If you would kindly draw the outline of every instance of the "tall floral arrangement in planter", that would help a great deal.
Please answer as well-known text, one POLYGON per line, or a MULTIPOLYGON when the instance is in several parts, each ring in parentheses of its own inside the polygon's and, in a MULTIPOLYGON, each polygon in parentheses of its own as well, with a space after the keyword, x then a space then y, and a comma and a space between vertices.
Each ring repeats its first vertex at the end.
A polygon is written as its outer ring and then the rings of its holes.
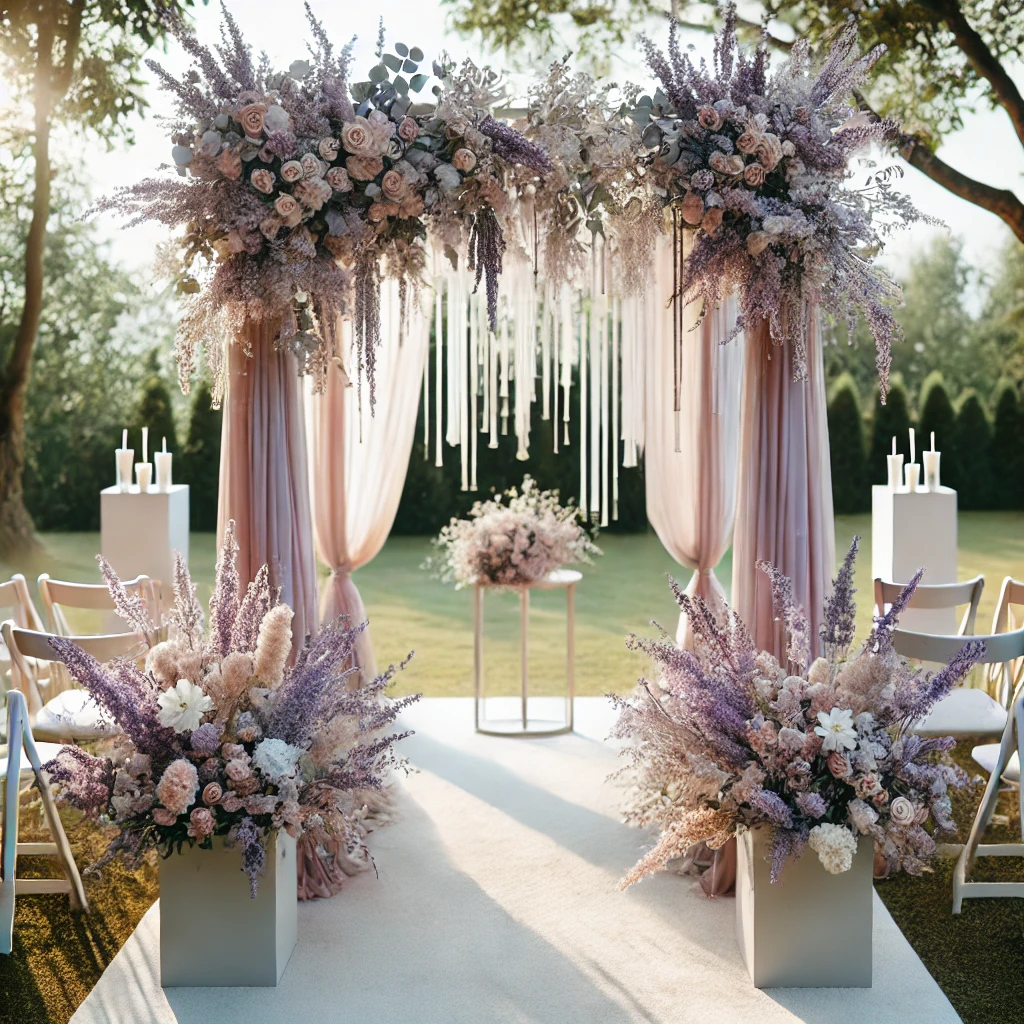
MULTIPOLYGON (((177 556, 170 638, 149 647, 143 669, 129 657, 102 665, 69 640, 55 638, 50 642, 74 678, 91 694, 118 734, 101 755, 68 745, 46 767, 60 801, 118 829, 99 863, 120 855, 135 863, 153 848, 168 857, 186 844, 209 848, 215 835, 235 843, 255 896, 269 834, 281 828, 313 848, 331 839, 352 859, 369 859, 361 817, 366 792, 381 791, 390 770, 403 764, 393 747, 409 733, 385 733, 402 709, 418 697, 391 699, 384 694, 395 669, 363 684, 351 665, 355 640, 362 627, 341 621, 325 625, 303 648, 293 667, 286 667, 292 644, 291 609, 277 601, 265 566, 240 601, 231 523, 219 559, 207 630, 184 559, 177 556)), ((103 567, 119 612, 142 636, 153 636, 153 625, 139 598, 128 595, 112 569, 103 567)))
POLYGON ((574 505, 560 506, 558 491, 540 491, 531 477, 525 476, 521 491, 514 487, 485 502, 475 502, 466 519, 452 519, 435 541, 440 554, 425 564, 443 580, 461 587, 480 583, 497 586, 522 586, 541 579, 564 564, 591 561, 591 556, 601 553, 588 534, 574 505))
POLYGON ((891 189, 892 168, 870 176, 862 188, 848 188, 852 159, 872 143, 889 141, 900 129, 894 120, 871 121, 851 110, 850 100, 886 49, 881 45, 860 56, 854 18, 838 33, 824 61, 814 62, 807 41, 798 38, 784 63, 772 72, 766 41, 748 54, 737 43, 735 6, 731 2, 722 8, 723 24, 716 36, 712 67, 695 63, 681 51, 675 23, 671 27, 667 55, 645 39, 646 62, 661 84, 653 96, 641 97, 632 113, 651 152, 648 170, 673 211, 678 249, 676 295, 681 302, 702 298, 707 308, 735 289, 739 311, 736 332, 766 320, 773 343, 794 345, 798 372, 804 372, 808 319, 818 308, 852 327, 862 314, 875 338, 882 397, 887 391, 892 341, 901 335, 892 311, 900 293, 894 282, 871 261, 893 229, 923 219, 906 197, 891 189), (682 232, 694 232, 692 251, 683 258, 682 232))
POLYGON ((806 616, 793 604, 790 582, 769 565, 760 566, 771 577, 777 615, 785 621, 789 638, 786 665, 755 647, 735 614, 720 622, 701 601, 689 598, 673 583, 675 598, 693 626, 694 650, 680 649, 672 640, 632 640, 636 647, 653 657, 659 671, 657 687, 643 681, 634 698, 620 701, 616 736, 633 741, 628 751, 645 789, 669 794, 668 801, 639 801, 632 818, 660 829, 659 841, 624 878, 623 886, 633 884, 702 841, 717 849, 739 830, 762 828, 770 833, 773 882, 787 861, 809 845, 830 873, 849 870, 859 836, 869 836, 891 870, 919 874, 935 851, 934 835, 955 832, 948 789, 966 783, 966 775, 947 757, 953 738, 922 738, 909 730, 969 672, 985 648, 980 641, 966 641, 954 661, 933 674, 914 669, 893 649, 892 634, 922 575, 919 571, 858 650, 853 648, 855 614, 853 580, 856 539, 839 573, 826 608, 821 638, 827 655, 810 662, 806 616))

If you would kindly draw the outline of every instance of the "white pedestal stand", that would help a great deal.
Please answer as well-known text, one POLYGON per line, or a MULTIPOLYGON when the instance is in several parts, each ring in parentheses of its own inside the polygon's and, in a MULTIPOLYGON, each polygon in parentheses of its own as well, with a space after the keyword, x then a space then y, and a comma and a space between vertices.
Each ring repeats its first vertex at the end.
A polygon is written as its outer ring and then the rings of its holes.
POLYGON ((169 490, 141 493, 137 487, 123 493, 116 487, 105 488, 101 493, 101 551, 122 579, 130 579, 143 574, 163 583, 166 592, 170 592, 173 582, 174 552, 179 550, 187 562, 189 551, 189 485, 172 485, 169 490))
POLYGON ((574 674, 574 598, 576 586, 583 576, 576 570, 558 569, 543 579, 518 588, 520 592, 521 624, 521 685, 520 714, 517 718, 503 719, 488 719, 484 714, 483 679, 484 675, 483 662, 484 595, 489 585, 477 583, 474 587, 474 723, 476 731, 487 735, 508 736, 551 736, 571 732, 573 728, 574 674), (550 590, 563 588, 566 592, 567 633, 567 688, 563 717, 560 722, 528 717, 528 698, 529 675, 528 671, 529 597, 531 589, 550 590))
MULTIPOLYGON (((922 582, 926 584, 954 583, 957 579, 957 491, 946 487, 928 491, 893 491, 888 486, 872 486, 872 577, 905 584, 920 567, 927 569, 922 582)), ((900 628, 918 632, 951 635, 957 630, 956 609, 907 609, 900 618, 900 628)))

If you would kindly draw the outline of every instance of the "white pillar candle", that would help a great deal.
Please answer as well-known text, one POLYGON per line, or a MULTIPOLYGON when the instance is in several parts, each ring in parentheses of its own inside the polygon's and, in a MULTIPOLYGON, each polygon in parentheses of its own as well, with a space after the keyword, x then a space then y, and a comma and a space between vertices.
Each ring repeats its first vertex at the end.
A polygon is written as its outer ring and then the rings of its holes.
POLYGON ((921 464, 914 463, 910 463, 905 467, 906 481, 906 489, 910 492, 915 492, 919 489, 921 464))
POLYGON ((915 431, 915 430, 912 426, 909 430, 910 454, 910 464, 916 464, 915 431))
POLYGON ((887 456, 888 478, 888 486, 891 491, 899 491, 902 485, 903 475, 903 455, 897 453, 897 442, 895 437, 892 438, 892 454, 887 456))
POLYGON ((941 453, 934 450, 923 452, 924 475, 925 489, 931 491, 939 490, 940 482, 940 459, 941 453))
POLYGON ((157 490, 163 492, 169 491, 172 485, 172 453, 165 451, 155 453, 154 458, 156 470, 156 480, 157 490))
POLYGON ((148 463, 148 435, 149 427, 142 427, 142 463, 148 463))
POLYGON ((121 492, 125 492, 129 491, 132 483, 132 471, 134 455, 134 450, 129 448, 122 447, 116 450, 117 485, 121 492))
POLYGON ((152 467, 149 462, 140 462, 135 465, 136 480, 140 493, 146 493, 150 490, 152 467))

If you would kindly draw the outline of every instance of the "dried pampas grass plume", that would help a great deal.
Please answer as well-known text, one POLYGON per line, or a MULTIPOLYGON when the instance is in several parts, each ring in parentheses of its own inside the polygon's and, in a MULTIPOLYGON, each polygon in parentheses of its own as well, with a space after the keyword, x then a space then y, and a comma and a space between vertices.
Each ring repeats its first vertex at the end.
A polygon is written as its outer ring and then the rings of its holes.
POLYGON ((292 638, 291 621, 293 617, 292 609, 286 605, 279 605, 269 611, 261 623, 255 653, 253 674, 262 685, 273 688, 281 683, 285 666, 291 650, 292 638))

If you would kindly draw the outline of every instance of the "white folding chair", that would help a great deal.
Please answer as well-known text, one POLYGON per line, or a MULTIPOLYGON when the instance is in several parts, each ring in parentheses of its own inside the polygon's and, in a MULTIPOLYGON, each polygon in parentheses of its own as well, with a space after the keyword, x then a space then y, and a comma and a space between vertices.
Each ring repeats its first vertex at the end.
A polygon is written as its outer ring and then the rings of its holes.
MULTIPOLYGON (((10 609, 12 618, 20 627, 43 630, 43 624, 30 595, 25 577, 16 573, 9 581, 0 584, 0 609, 10 609)), ((10 668, 10 656, 4 644, 0 642, 0 677, 5 678, 10 668)))
POLYGON ((13 933, 16 896, 50 893, 68 893, 72 909, 87 910, 88 906, 80 875, 50 791, 49 780, 41 765, 59 754, 60 745, 35 742, 29 723, 24 695, 16 689, 7 693, 8 756, 0 760, 0 779, 3 783, 3 831, 0 845, 0 954, 10 954, 13 947, 13 933), (21 783, 25 776, 36 780, 52 842, 18 842, 21 783), (55 856, 63 869, 64 878, 18 879, 16 872, 18 855, 27 856, 55 856))
MULTIPOLYGON (((106 584, 86 584, 54 580, 44 573, 38 577, 38 587, 41 601, 51 628, 57 635, 68 636, 84 633, 81 629, 75 630, 69 625, 65 609, 113 613, 115 606, 106 584)), ((123 583, 128 594, 137 594, 142 597, 155 623, 160 621, 159 597, 161 585, 147 576, 142 575, 123 583)), ((97 634, 103 631, 97 628, 97 634)))
MULTIPOLYGON (((957 631, 958 636, 972 635, 975 630, 977 613, 984 587, 984 575, 978 575, 972 579, 951 584, 919 584, 907 608, 934 610, 967 606, 957 631)), ((903 585, 876 578, 874 582, 875 615, 880 616, 885 613, 902 591, 903 585)))
MULTIPOLYGON (((12 658, 12 686, 25 694, 33 733, 43 739, 74 743, 111 735, 116 731, 116 727, 102 716, 99 706, 87 691, 77 686, 60 663, 60 658, 48 642, 57 634, 17 628, 12 621, 6 621, 0 628, 12 658), (42 683, 35 672, 35 664, 51 664, 50 679, 42 683), (58 676, 66 676, 69 684, 55 694, 50 692, 58 686, 58 676)), ((102 663, 144 649, 144 638, 135 633, 66 637, 102 663)))

